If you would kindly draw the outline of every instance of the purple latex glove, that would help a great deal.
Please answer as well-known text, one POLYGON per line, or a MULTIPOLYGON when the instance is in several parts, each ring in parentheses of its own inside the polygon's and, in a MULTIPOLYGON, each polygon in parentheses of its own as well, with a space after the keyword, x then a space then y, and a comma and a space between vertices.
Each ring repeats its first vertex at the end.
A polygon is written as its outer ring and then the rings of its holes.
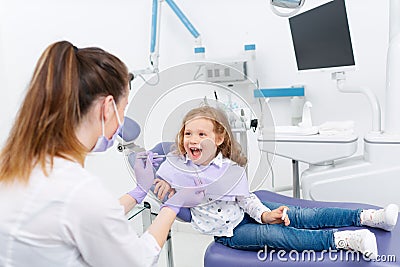
POLYGON ((128 156, 128 161, 132 167, 135 174, 136 179, 137 183, 137 187, 131 191, 127 193, 127 194, 136 199, 137 203, 141 203, 146 196, 148 191, 153 184, 155 176, 154 174, 152 161, 153 157, 153 152, 149 152, 143 151, 145 152, 133 153, 128 156))
POLYGON ((178 191, 169 199, 161 206, 161 208, 165 207, 169 207, 170 208, 177 214, 178 214, 181 208, 184 207, 194 207, 200 204, 205 196, 204 191, 198 188, 194 187, 190 188, 184 188, 178 191))
POLYGON ((153 151, 148 151, 148 156, 153 166, 153 167, 157 169, 160 164, 164 161, 164 158, 160 157, 154 158, 155 155, 159 155, 156 153, 151 152, 153 151))

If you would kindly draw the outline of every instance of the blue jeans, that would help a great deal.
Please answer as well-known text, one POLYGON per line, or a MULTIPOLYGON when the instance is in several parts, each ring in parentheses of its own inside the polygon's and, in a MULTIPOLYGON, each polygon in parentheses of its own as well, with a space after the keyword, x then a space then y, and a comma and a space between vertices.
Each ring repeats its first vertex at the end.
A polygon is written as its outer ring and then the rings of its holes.
MULTIPOLYGON (((312 250, 319 251, 331 249, 336 249, 333 234, 337 229, 320 229, 320 228, 352 226, 361 226, 360 217, 361 209, 354 210, 339 208, 305 208, 293 206, 289 206, 288 215, 290 219, 290 226, 285 226, 282 224, 259 224, 247 214, 239 225, 235 227, 233 237, 215 237, 215 241, 236 249, 249 250, 253 250, 258 251, 266 246, 276 249, 295 250, 299 251, 308 250, 312 250)), ((285 204, 270 202, 261 202, 266 206, 272 210, 285 204)))

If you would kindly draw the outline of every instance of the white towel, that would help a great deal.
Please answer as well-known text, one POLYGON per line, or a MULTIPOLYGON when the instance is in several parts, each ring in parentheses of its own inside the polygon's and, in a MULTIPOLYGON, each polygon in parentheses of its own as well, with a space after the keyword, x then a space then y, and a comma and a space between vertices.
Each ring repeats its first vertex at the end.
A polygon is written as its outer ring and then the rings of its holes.
POLYGON ((338 135, 336 134, 345 135, 350 135, 354 133, 354 121, 347 120, 349 121, 329 121, 324 123, 319 126, 319 134, 324 135, 338 135))

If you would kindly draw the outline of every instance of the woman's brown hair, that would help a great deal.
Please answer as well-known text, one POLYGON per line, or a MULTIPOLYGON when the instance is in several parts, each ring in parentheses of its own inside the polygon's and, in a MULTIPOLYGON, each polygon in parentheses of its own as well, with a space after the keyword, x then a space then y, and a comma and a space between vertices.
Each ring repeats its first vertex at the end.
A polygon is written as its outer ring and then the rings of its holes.
POLYGON ((204 118, 208 119, 213 123, 214 129, 214 133, 218 135, 223 137, 223 143, 217 147, 216 155, 221 152, 224 157, 228 158, 237 163, 241 166, 245 166, 247 162, 247 158, 241 153, 241 145, 237 142, 233 136, 229 122, 224 111, 210 106, 203 106, 198 108, 193 109, 187 113, 183 119, 182 125, 180 130, 177 135, 176 140, 176 144, 177 148, 179 154, 185 154, 185 151, 183 143, 185 128, 185 124, 189 121, 195 118, 204 118))
POLYGON ((94 100, 102 96, 112 95, 117 103, 126 92, 129 80, 127 67, 116 57, 99 48, 88 48, 78 49, 66 40, 50 45, 43 53, 38 61, 22 104, 19 110, 12 128, 0 155, 0 182, 11 182, 17 180, 27 182, 34 166, 40 165, 45 174, 48 175, 48 165, 52 169, 54 157, 59 157, 75 161, 83 165, 87 150, 76 137, 75 130, 89 110, 94 100))

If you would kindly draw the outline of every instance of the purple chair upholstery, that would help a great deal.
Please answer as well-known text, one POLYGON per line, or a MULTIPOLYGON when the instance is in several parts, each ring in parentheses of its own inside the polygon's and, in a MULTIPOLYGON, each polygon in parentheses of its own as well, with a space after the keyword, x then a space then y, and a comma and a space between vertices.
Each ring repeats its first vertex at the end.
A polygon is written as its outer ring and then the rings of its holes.
MULTIPOLYGON (((327 253, 315 252, 315 254, 308 253, 282 251, 278 252, 267 251, 267 255, 253 251, 247 251, 230 248, 216 242, 212 242, 208 247, 205 253, 204 262, 205 267, 229 267, 286 266, 378 266, 400 266, 400 227, 398 223, 394 230, 390 232, 374 228, 367 228, 376 234, 378 246, 379 258, 375 261, 364 260, 361 254, 351 253, 346 254, 346 251, 339 251, 331 254, 327 253)), ((254 193, 262 200, 271 201, 281 203, 288 205, 295 205, 305 207, 332 207, 355 208, 378 208, 375 206, 364 204, 314 201, 292 198, 275 193, 261 190, 254 193)), ((356 227, 344 227, 340 229, 356 229, 356 227)))

